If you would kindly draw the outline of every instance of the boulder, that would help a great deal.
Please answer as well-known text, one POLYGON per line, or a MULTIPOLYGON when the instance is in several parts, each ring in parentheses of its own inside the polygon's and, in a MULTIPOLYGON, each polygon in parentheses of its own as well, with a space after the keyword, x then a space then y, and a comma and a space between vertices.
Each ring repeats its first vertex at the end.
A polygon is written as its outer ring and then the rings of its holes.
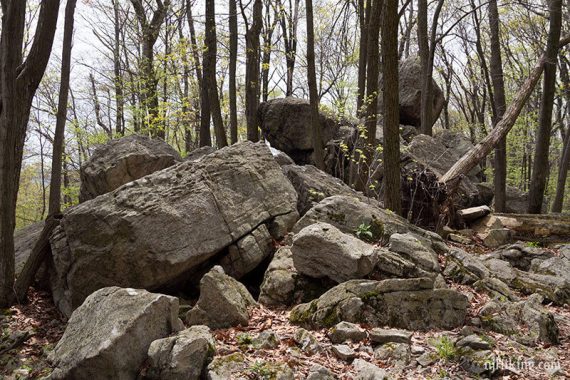
POLYGON ((352 364, 354 369, 356 373, 353 378, 355 380, 384 380, 389 378, 388 373, 383 369, 371 363, 361 359, 355 359, 352 364))
POLYGON ((372 241, 388 240, 395 233, 404 234, 410 232, 417 238, 429 245, 435 251, 439 253, 447 252, 448 248, 439 235, 422 229, 410 223, 405 219, 389 211, 382 208, 378 202, 372 199, 364 199, 348 195, 341 195, 325 198, 309 210, 295 225, 292 232, 297 233, 306 227, 319 221, 329 223, 343 232, 349 234, 354 234, 361 225, 369 226, 369 230, 372 234, 372 241))
MULTIPOLYGON (((400 123, 406 125, 412 125, 419 129, 421 122, 421 77, 422 77, 419 59, 410 58, 401 62, 399 66, 399 93, 400 123)), ((437 83, 432 78, 433 98, 433 102, 431 108, 431 112, 434 124, 439 117, 444 105, 445 100, 443 92, 437 83)), ((383 88, 382 82, 380 88, 383 88)), ((381 102, 381 96, 379 101, 381 102)))
POLYGON ((153 341, 150 346, 148 352, 148 361, 149 365, 145 378, 158 380, 162 379, 177 380, 198 380, 202 378, 202 372, 211 360, 215 350, 215 341, 208 327, 204 326, 193 326, 180 332, 173 336, 153 341))
POLYGON ((366 280, 353 280, 345 282, 331 289, 314 301, 296 306, 291 312, 290 317, 291 322, 310 328, 330 327, 342 321, 367 324, 373 327, 387 326, 415 330, 427 330, 435 328, 452 329, 463 324, 466 315, 468 303, 467 297, 457 291, 449 289, 433 289, 433 279, 425 278, 416 279, 392 279, 380 281, 366 280))
POLYGON ((257 305, 255 301, 244 285, 231 277, 226 275, 221 267, 215 267, 209 272, 203 276, 200 282, 200 296, 196 305, 186 314, 186 322, 190 325, 205 325, 213 329, 224 328, 241 325, 242 326, 247 326, 249 321, 249 309, 257 305))
POLYGON ((309 209, 326 198, 335 195, 342 195, 351 196, 362 200, 366 199, 362 194, 357 192, 338 179, 333 177, 311 165, 302 166, 294 165, 287 165, 283 167, 283 171, 296 190, 298 195, 298 201, 297 208, 300 215, 304 215, 309 209))
POLYGON ((338 344, 339 343, 343 343, 349 340, 354 342, 358 342, 366 339, 367 335, 365 330, 358 325, 344 321, 337 324, 328 331, 328 336, 332 343, 338 344))
POLYGON ((187 161, 127 184, 114 191, 66 210, 59 226, 52 235, 50 241, 53 254, 53 272, 51 284, 55 302, 61 311, 68 315, 92 292, 102 287, 116 285, 149 289, 182 287, 189 282, 198 283, 197 272, 206 265, 206 270, 228 252, 228 247, 237 243, 237 258, 247 260, 242 263, 231 263, 238 272, 243 272, 264 258, 266 254, 263 241, 267 235, 262 225, 266 224, 269 231, 273 231, 272 224, 280 217, 281 229, 290 229, 297 218, 297 194, 274 160, 265 144, 245 142, 221 149, 197 161, 187 161), (254 258, 241 254, 240 247, 248 246, 252 239, 259 248, 254 258))
POLYGON ((534 345, 540 343, 559 344, 559 330, 555 320, 554 315, 542 306, 543 298, 537 294, 534 294, 526 300, 515 302, 503 301, 505 302, 494 301, 490 301, 481 308, 479 312, 479 317, 484 328, 507 335, 514 339, 520 343, 528 345, 534 345))
POLYGON ((17 277, 23 268, 29 257, 33 248, 43 229, 45 221, 40 221, 19 229, 15 231, 14 236, 15 260, 15 273, 17 277))
POLYGON ((431 272, 440 272, 438 257, 428 244, 423 243, 411 233, 401 234, 395 233, 390 236, 389 243, 389 248, 390 250, 399 254, 410 261, 411 261, 422 269, 431 272))
POLYGON ((99 290, 90 295, 81 306, 73 312, 62 337, 53 351, 49 356, 49 360, 55 368, 51 376, 52 379, 136 379, 140 368, 147 356, 147 352, 151 343, 181 329, 182 325, 178 317, 178 298, 128 288, 108 287, 99 290))
POLYGON ((345 234, 332 225, 325 223, 315 223, 303 229, 295 236, 291 249, 295 267, 299 273, 315 278, 321 278, 326 277, 338 283, 353 279, 363 278, 372 272, 377 261, 375 248, 353 236, 345 234))
POLYGON ((216 149, 210 146, 204 146, 199 148, 198 148, 188 153, 184 158, 184 160, 189 161, 195 161, 199 160, 203 157, 214 152, 215 152, 216 149))
MULTIPOLYGON (((289 156, 298 164, 303 165, 312 163, 313 144, 312 140, 311 123, 311 113, 309 101, 303 99, 292 97, 285 97, 261 103, 258 108, 258 114, 260 125, 264 138, 270 142, 271 146, 285 153, 289 156)), ((334 138, 339 129, 339 125, 337 121, 320 113, 320 119, 322 138, 322 147, 328 141, 334 138)))
POLYGON ((316 279, 300 274, 296 269, 294 265, 293 256, 290 247, 285 246, 278 249, 274 256, 265 273, 260 289, 259 302, 264 305, 271 306, 287 306, 301 302, 307 302, 316 298, 335 285, 335 284, 325 280, 316 279))
POLYGON ((82 202, 110 192, 127 183, 138 179, 171 166, 180 161, 181 157, 172 147, 162 140, 158 139, 151 139, 144 136, 133 135, 111 140, 97 147, 89 159, 81 166, 80 173, 81 182, 79 200, 82 202))

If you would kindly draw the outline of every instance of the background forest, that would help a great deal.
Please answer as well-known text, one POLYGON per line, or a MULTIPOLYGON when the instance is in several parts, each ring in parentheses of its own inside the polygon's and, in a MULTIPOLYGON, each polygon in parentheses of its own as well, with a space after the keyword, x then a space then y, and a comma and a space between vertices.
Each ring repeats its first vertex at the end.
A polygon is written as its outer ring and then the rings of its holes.
MULTIPOLYGON (((116 136, 137 133, 158 134, 184 155, 200 145, 201 100, 206 68, 205 2, 190 0, 81 0, 77 3, 63 163, 63 202, 66 207, 77 202, 79 184, 78 169, 89 156, 94 146, 116 136)), ((228 141, 247 139, 247 77, 259 76, 259 101, 290 95, 308 99, 305 1, 296 0, 215 1, 216 48, 214 70, 223 128, 228 141), (260 37, 259 70, 248 64, 256 30, 260 37)), ((433 76, 444 92, 446 100, 443 111, 434 128, 461 131, 475 144, 493 128, 493 100, 490 75, 491 53, 489 6, 496 1, 465 0, 455 1, 434 0, 428 3, 429 54, 434 58, 433 76)), ((320 107, 339 117, 354 118, 358 113, 359 67, 366 30, 365 1, 314 0, 314 46, 317 86, 320 107)), ((17 207, 17 229, 47 216, 52 148, 58 105, 64 18, 60 16, 53 51, 47 70, 35 95, 28 125, 17 207)), ((545 48, 549 25, 547 1, 498 1, 500 25, 500 46, 507 104, 511 101, 545 48)), ((563 211, 570 209, 568 180, 559 174, 564 148, 570 145, 570 110, 569 47, 559 50, 550 145, 548 154, 545 199, 551 211, 557 189, 564 194, 563 211)), ((525 191, 529 189, 535 153, 542 86, 537 85, 507 138, 507 184, 525 191)), ((404 0, 399 3, 399 59, 419 56, 418 37, 418 1, 404 0)), ((27 1, 24 52, 29 49, 39 14, 40 1, 27 1)), ((493 155, 489 155, 485 166, 488 180, 493 180, 493 155)), ((564 22, 570 18, 568 2, 562 4, 564 22)), ((222 145, 216 136, 213 120, 211 138, 214 145, 222 145)), ((563 36, 568 24, 562 22, 563 36)))

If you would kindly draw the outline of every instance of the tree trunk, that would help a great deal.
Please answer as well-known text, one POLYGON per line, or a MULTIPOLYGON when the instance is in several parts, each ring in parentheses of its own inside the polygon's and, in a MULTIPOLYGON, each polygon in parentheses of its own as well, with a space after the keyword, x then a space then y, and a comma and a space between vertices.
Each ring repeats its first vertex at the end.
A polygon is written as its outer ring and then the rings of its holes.
MULTIPOLYGON (((570 166, 570 121, 567 121, 568 126, 563 138, 563 152, 560 159, 557 183, 556 192, 551 211, 555 213, 559 213, 562 212, 564 199, 565 190, 568 173, 570 166)), ((567 62, 562 58, 560 58, 561 62, 560 69, 560 74, 564 89, 563 92, 567 104, 570 104, 570 79, 567 62)), ((570 109, 566 109, 567 117, 570 116, 570 109)))
POLYGON ((384 174, 383 180, 384 190, 384 206, 400 216, 402 212, 401 201, 400 149, 399 120, 399 91, 389 91, 389 89, 399 89, 398 64, 398 0, 384 0, 385 6, 382 21, 382 34, 383 88, 383 125, 384 143, 383 152, 384 174))
POLYGON ((549 162, 548 158, 552 125, 552 114, 556 89, 556 73, 558 53, 558 42, 561 34, 562 18, 562 0, 549 0, 550 20, 549 31, 545 55, 544 76, 542 94, 539 115, 539 124, 535 148, 535 154, 528 198, 529 202, 528 207, 528 212, 532 214, 537 214, 542 212, 542 207, 549 169, 549 162))
POLYGON ((283 6, 281 0, 277 0, 277 6, 280 10, 279 13, 279 21, 281 25, 284 42, 286 65, 286 96, 293 96, 293 75, 295 66, 297 45, 297 28, 299 16, 299 6, 300 0, 294 0, 294 5, 290 2, 291 7, 289 16, 287 15, 283 6))
POLYGON ((366 79, 368 54, 368 32, 372 10, 372 0, 359 0, 359 20, 360 32, 359 51, 358 74, 358 84, 357 107, 357 113, 360 114, 364 111, 363 109, 364 98, 366 91, 366 79))
POLYGON ((206 12, 205 37, 206 49, 204 53, 203 63, 204 79, 204 83, 207 89, 207 100, 208 98, 216 139, 216 144, 218 148, 222 148, 228 145, 222 117, 216 75, 217 43, 215 17, 215 0, 206 0, 206 12))
POLYGON ((125 132, 124 105, 124 97, 123 82, 121 74, 120 40, 120 32, 121 26, 120 22, 119 5, 118 0, 113 0, 114 18, 114 31, 115 35, 113 52, 114 70, 115 101, 116 105, 116 123, 115 130, 118 135, 123 136, 125 132))
MULTIPOLYGON (((474 167, 490 153, 500 140, 504 138, 513 126, 524 105, 530 96, 540 78, 543 71, 546 58, 543 54, 515 96, 512 102, 507 108, 503 117, 497 125, 487 136, 468 152, 458 161, 440 178, 440 182, 446 184, 451 184, 459 180, 469 172, 474 167)), ((570 34, 559 40, 559 47, 562 47, 570 43, 570 34)))
POLYGON ((0 307, 8 307, 14 299, 13 289, 15 264, 14 253, 14 237, 16 202, 26 131, 32 100, 46 68, 52 48, 57 22, 59 6, 59 0, 46 0, 41 3, 36 30, 31 47, 25 61, 23 59, 23 41, 25 26, 26 1, 18 0, 6 1, 2 0, 2 25, 0 37, 0 208, 0 278, 0 307))
POLYGON ((247 124, 247 137, 249 141, 255 142, 259 140, 257 111, 259 102, 260 74, 260 35, 263 23, 262 14, 262 0, 254 0, 251 26, 246 31, 246 80, 245 109, 247 124))
POLYGON ((368 34, 367 39, 368 44, 367 51, 368 54, 366 66, 366 118, 367 142, 373 149, 376 144, 376 127, 378 116, 378 95, 380 54, 379 49, 379 38, 382 16, 383 0, 373 0, 372 7, 370 11, 371 15, 367 30, 368 34))
MULTIPOLYGON (((505 89, 501 54, 500 31, 500 24, 497 4, 497 0, 490 0, 489 5, 490 43, 491 48, 490 65, 490 74, 492 83, 494 106, 493 124, 495 128, 498 122, 502 119, 505 112, 506 106, 505 89)), ((500 140, 495 148, 494 163, 494 205, 496 212, 505 212, 506 206, 506 185, 507 167, 506 144, 506 136, 500 140)))
POLYGON ((314 152, 313 154, 316 167, 322 170, 324 169, 324 159, 319 111, 319 100, 317 87, 315 61, 314 40, 314 32, 313 9, 312 0, 306 0, 306 16, 307 38, 307 69, 311 114, 311 123, 312 139, 314 152))
POLYGON ((237 101, 236 78, 237 57, 238 49, 238 34, 237 11, 236 0, 229 0, 229 31, 230 35, 229 48, 229 96, 230 118, 230 140, 232 144, 237 143, 238 139, 237 101))

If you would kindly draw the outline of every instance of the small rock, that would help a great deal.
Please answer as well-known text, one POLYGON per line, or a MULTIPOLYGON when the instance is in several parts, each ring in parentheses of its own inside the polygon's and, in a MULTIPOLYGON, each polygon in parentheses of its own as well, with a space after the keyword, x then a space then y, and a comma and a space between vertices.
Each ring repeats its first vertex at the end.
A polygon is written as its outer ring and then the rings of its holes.
POLYGON ((467 237, 457 234, 450 234, 448 238, 449 238, 450 241, 466 245, 471 243, 471 239, 470 239, 467 237))
POLYGON ((484 243, 487 247, 494 248, 510 243, 512 240, 512 230, 505 228, 501 228, 499 229, 491 229, 486 235, 483 239, 484 243))
POLYGON ((203 368, 205 367, 215 352, 215 341, 207 326, 193 326, 180 332, 174 336, 153 341, 148 349, 149 367, 146 378, 148 379, 197 380, 201 378, 203 368))
POLYGON ((425 353, 425 348, 421 346, 417 345, 411 345, 411 354, 414 355, 420 355, 424 353, 425 353))
POLYGON ((474 334, 465 337, 456 342, 456 347, 468 347, 474 350, 488 350, 491 348, 491 344, 489 342, 474 334))
POLYGON ((260 333, 252 342, 253 346, 259 349, 272 349, 278 347, 280 343, 280 340, 276 333, 271 330, 267 330, 260 333))
POLYGON ((327 368, 317 364, 315 364, 310 368, 309 373, 306 379, 307 380, 335 380, 336 378, 334 374, 328 369, 327 368))
POLYGON ((373 364, 361 359, 355 359, 353 363, 353 367, 356 371, 356 375, 354 376, 354 380, 381 380, 388 379, 388 375, 386 371, 373 364))
POLYGON ((489 364, 490 360, 492 357, 492 352, 488 350, 480 351, 473 351, 468 349, 467 351, 463 353, 460 360, 460 364, 463 369, 472 374, 479 376, 490 371, 489 364))
POLYGON ((334 345, 333 344, 332 349, 333 354, 342 360, 347 361, 349 361, 355 358, 356 354, 354 350, 350 347, 347 345, 334 345))
POLYGON ((301 350, 310 355, 320 352, 322 348, 320 344, 317 340, 310 332, 303 328, 299 328, 296 332, 294 336, 294 341, 300 346, 301 350))
POLYGON ((207 380, 226 380, 232 378, 234 378, 235 374, 242 372, 247 368, 244 355, 240 353, 233 353, 228 355, 220 357, 215 357, 213 361, 208 365, 207 370, 208 371, 207 376, 207 380))
POLYGON ((332 343, 336 344, 346 342, 344 341, 350 340, 354 342, 358 342, 366 339, 366 331, 358 325, 344 321, 339 323, 329 330, 328 336, 332 343))
POLYGON ((431 365, 437 361, 437 356, 435 353, 431 352, 426 352, 416 359, 419 365, 423 367, 427 367, 431 365))
POLYGON ((411 233, 401 234, 396 233, 390 236, 389 249, 394 252, 399 253, 407 259, 415 263, 423 269, 429 271, 436 272, 440 271, 437 254, 430 247, 426 247, 427 244, 422 244, 418 237, 411 233))
POLYGON ((200 285, 200 297, 195 307, 187 313, 186 320, 189 325, 204 324, 214 329, 219 328, 223 328, 240 325, 247 326, 249 319, 249 308, 256 305, 255 301, 244 285, 231 277, 225 275, 221 267, 217 266, 201 278, 200 285))
POLYGON ((386 343, 382 345, 375 349, 374 353, 374 357, 379 360, 389 360, 394 361, 398 364, 405 365, 409 363, 411 358, 411 352, 410 345, 405 343, 386 343))
POLYGON ((375 328, 370 331, 370 340, 375 343, 382 344, 391 342, 396 343, 403 343, 410 344, 411 342, 412 332, 404 330, 392 329, 387 329, 375 328))

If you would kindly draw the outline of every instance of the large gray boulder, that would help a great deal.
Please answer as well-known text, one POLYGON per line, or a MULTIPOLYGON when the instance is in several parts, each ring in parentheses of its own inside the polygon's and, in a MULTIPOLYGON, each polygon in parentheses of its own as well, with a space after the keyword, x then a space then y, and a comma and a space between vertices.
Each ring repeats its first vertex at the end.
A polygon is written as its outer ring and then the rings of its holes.
POLYGON ((324 199, 331 196, 340 195, 351 196, 363 200, 367 198, 364 195, 355 191, 339 179, 332 176, 322 171, 311 165, 300 166, 296 165, 287 165, 282 168, 284 173, 293 185, 298 194, 298 203, 297 207, 300 215, 304 215, 310 208, 324 199))
POLYGON ((371 273, 378 260, 376 251, 374 247, 353 236, 345 234, 332 225, 325 223, 315 223, 301 230, 294 238, 292 249, 294 265, 300 273, 314 278, 321 278, 326 277, 338 283, 353 279, 364 278, 371 273))
POLYGON ((331 289, 314 301, 296 306, 291 312, 290 317, 291 322, 310 328, 332 327, 341 321, 366 324, 375 327, 387 326, 412 330, 427 330, 436 328, 453 329, 463 324, 466 316, 468 303, 467 297, 457 291, 449 289, 433 289, 434 280, 429 278, 417 278, 415 279, 390 279, 381 281, 365 280, 353 280, 345 282, 331 289))
POLYGON ((163 338, 181 329, 182 325, 178 317, 178 298, 129 288, 108 287, 97 291, 90 295, 80 307, 75 310, 68 322, 65 332, 49 358, 55 368, 51 376, 52 379, 132 379, 136 379, 140 368, 147 356, 148 348, 154 340, 163 338))
POLYGON ((79 200, 83 202, 114 190, 122 185, 173 165, 181 160, 180 155, 164 141, 159 139, 151 139, 144 136, 132 135, 123 138, 111 140, 97 147, 88 161, 83 164, 80 170, 81 185, 80 189, 79 200))
POLYGON ((297 234, 304 228, 319 221, 330 224, 345 233, 352 234, 363 224, 370 227, 372 235, 371 241, 387 240, 395 233, 405 234, 412 233, 416 239, 420 239, 425 244, 438 253, 445 253, 448 249, 440 236, 434 233, 422 229, 410 223, 405 219, 388 210, 381 208, 377 201, 352 195, 335 195, 324 199, 309 210, 295 225, 292 231, 297 234))
POLYGON ((247 327, 250 315, 248 310, 257 304, 243 284, 231 277, 226 275, 221 267, 216 266, 201 279, 200 284, 200 296, 196 305, 186 315, 186 322, 190 325, 205 325, 213 329, 224 328, 241 325, 247 327))
POLYGON ((207 326, 196 325, 182 331, 173 336, 153 341, 150 346, 148 352, 148 358, 149 366, 146 372, 145 379, 153 379, 159 380, 163 379, 176 380, 198 380, 202 378, 202 373, 211 360, 215 352, 215 340, 207 326))
MULTIPOLYGON (((270 142, 271 146, 285 153, 289 156, 298 164, 304 165, 312 163, 313 144, 312 140, 311 123, 311 113, 309 101, 293 97, 286 97, 268 101, 260 104, 258 111, 261 129, 264 137, 270 142)), ((337 134, 339 127, 338 123, 333 119, 321 113, 320 120, 322 135, 322 147, 337 134)))
MULTIPOLYGON (((125 185, 114 191, 66 210, 60 225, 51 238, 53 257, 52 288, 55 302, 61 311, 68 314, 84 300, 87 295, 100 288, 112 285, 150 289, 157 289, 167 286, 172 288, 190 281, 197 283, 199 278, 197 272, 212 266, 227 253, 226 248, 237 242, 237 250, 247 245, 243 239, 249 235, 263 246, 265 231, 261 225, 267 225, 268 231, 273 231, 273 223, 278 220, 288 223, 287 229, 291 228, 298 215, 296 210, 297 194, 271 155, 266 145, 246 142, 219 150, 195 162, 184 162, 125 185)), ((265 258, 266 251, 260 248, 258 252, 263 258, 247 257, 247 262, 232 265, 239 274, 265 258)))
MULTIPOLYGON (((421 80, 422 76, 420 63, 418 59, 410 58, 401 62, 399 68, 399 96, 400 118, 400 124, 408 125, 412 125, 419 129, 421 122, 421 80)), ((432 79, 433 96, 431 110, 434 124, 439 117, 444 105, 445 100, 443 92, 437 83, 432 79)))

